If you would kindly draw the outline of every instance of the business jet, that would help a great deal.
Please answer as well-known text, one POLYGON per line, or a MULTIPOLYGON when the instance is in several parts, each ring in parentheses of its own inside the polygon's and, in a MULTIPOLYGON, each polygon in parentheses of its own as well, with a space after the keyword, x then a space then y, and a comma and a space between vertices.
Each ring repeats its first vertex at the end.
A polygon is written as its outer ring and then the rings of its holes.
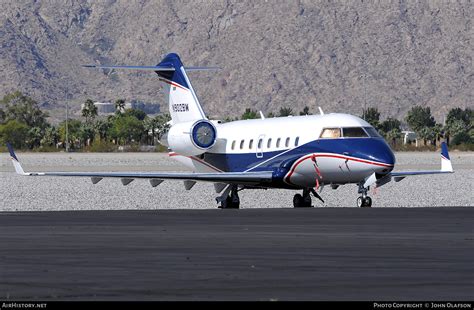
POLYGON ((293 197, 293 207, 312 207, 312 195, 323 202, 321 191, 325 186, 335 190, 341 185, 356 184, 358 190, 357 207, 371 207, 373 201, 368 195, 369 187, 380 187, 392 181, 399 182, 405 178, 417 175, 440 174, 453 172, 446 144, 441 144, 441 170, 427 171, 394 171, 395 157, 389 146, 373 127, 363 119, 352 115, 335 113, 325 114, 320 108, 320 115, 267 118, 243 120, 226 123, 207 119, 186 72, 217 69, 209 67, 185 67, 177 54, 170 53, 157 66, 126 66, 92 65, 85 66, 100 69, 121 69, 148 70, 156 73, 165 86, 171 117, 170 128, 163 142, 169 148, 169 156, 187 166, 193 172, 145 172, 141 173, 103 172, 24 172, 12 147, 7 144, 17 174, 28 176, 90 177, 93 185, 105 178, 119 178, 124 186, 136 179, 148 179, 152 187, 156 187, 165 180, 182 180, 187 191, 200 181, 214 183, 215 193, 220 194, 216 199, 219 208, 240 208, 239 191, 246 189, 272 189, 276 188, 302 191, 293 197))

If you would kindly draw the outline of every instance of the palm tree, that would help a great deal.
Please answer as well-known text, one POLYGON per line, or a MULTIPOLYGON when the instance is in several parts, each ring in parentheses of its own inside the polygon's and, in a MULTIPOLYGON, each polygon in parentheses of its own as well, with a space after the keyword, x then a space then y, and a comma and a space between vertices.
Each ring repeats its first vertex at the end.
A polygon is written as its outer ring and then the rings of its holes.
POLYGON ((309 107, 307 106, 305 106, 303 110, 298 114, 302 116, 307 115, 311 115, 311 113, 309 111, 309 107))
POLYGON ((89 123, 98 115, 98 109, 97 107, 91 99, 87 99, 84 106, 82 110, 82 116, 86 118, 86 123, 90 124, 89 123))
POLYGON ((115 102, 115 104, 116 114, 120 114, 124 112, 125 110, 125 100, 123 99, 117 99, 115 102))
POLYGON ((279 112, 279 116, 282 117, 293 115, 293 112, 291 108, 289 107, 282 107, 279 112))
POLYGON ((157 129, 159 125, 159 122, 158 117, 152 118, 146 117, 144 121, 144 125, 146 133, 147 139, 149 138, 149 134, 151 133, 151 145, 155 145, 155 138, 157 129))

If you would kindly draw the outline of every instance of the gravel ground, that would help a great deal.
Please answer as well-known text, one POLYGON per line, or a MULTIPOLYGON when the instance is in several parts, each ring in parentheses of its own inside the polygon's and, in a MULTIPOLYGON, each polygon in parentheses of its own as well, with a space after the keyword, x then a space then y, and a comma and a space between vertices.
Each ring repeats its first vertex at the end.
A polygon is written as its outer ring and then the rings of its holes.
MULTIPOLYGON (((118 179, 105 179, 94 186, 88 178, 40 177, 23 177, 15 174, 7 153, 1 153, 0 158, 0 211, 86 210, 118 209, 197 209, 216 208, 215 199, 216 195, 212 184, 198 183, 188 192, 179 181, 168 181, 153 189, 146 180, 137 180, 124 187, 118 179)), ((418 207, 441 206, 474 206, 474 153, 452 152, 451 156, 456 173, 444 176, 419 176, 408 178, 398 183, 391 182, 370 194, 373 199, 373 207, 418 207)), ((25 170, 32 171, 185 171, 184 167, 164 154, 154 153, 19 153, 18 156, 25 170)), ((286 190, 245 190, 240 193, 241 201, 241 208, 277 208, 292 207, 292 196, 297 192, 286 190)), ((396 153, 397 162, 395 170, 439 169, 440 164, 439 153, 413 153, 396 153)), ((357 185, 344 185, 335 190, 326 187, 321 194, 327 207, 356 207, 357 185)), ((314 199, 313 204, 323 206, 318 200, 314 199)))

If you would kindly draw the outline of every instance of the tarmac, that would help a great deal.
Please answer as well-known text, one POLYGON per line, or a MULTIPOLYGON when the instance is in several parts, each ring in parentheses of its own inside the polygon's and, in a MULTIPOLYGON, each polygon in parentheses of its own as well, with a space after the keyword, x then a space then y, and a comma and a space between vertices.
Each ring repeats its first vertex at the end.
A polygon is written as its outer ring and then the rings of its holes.
POLYGON ((474 207, 437 207, 430 208, 346 208, 207 210, 64 211, 58 212, 0 212, 0 300, 199 300, 437 300, 472 300, 474 295, 474 207))

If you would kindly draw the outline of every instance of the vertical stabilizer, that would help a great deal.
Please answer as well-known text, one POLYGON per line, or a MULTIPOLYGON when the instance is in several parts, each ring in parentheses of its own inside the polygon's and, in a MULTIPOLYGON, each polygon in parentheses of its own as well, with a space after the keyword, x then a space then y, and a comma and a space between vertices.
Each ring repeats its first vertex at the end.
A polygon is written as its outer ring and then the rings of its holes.
POLYGON ((167 70, 159 70, 155 71, 159 76, 161 81, 166 84, 165 91, 168 97, 169 109, 173 124, 198 120, 203 119, 207 119, 200 105, 199 101, 187 75, 184 67, 178 55, 174 53, 169 53, 156 67, 169 68, 175 68, 171 71, 167 70))

